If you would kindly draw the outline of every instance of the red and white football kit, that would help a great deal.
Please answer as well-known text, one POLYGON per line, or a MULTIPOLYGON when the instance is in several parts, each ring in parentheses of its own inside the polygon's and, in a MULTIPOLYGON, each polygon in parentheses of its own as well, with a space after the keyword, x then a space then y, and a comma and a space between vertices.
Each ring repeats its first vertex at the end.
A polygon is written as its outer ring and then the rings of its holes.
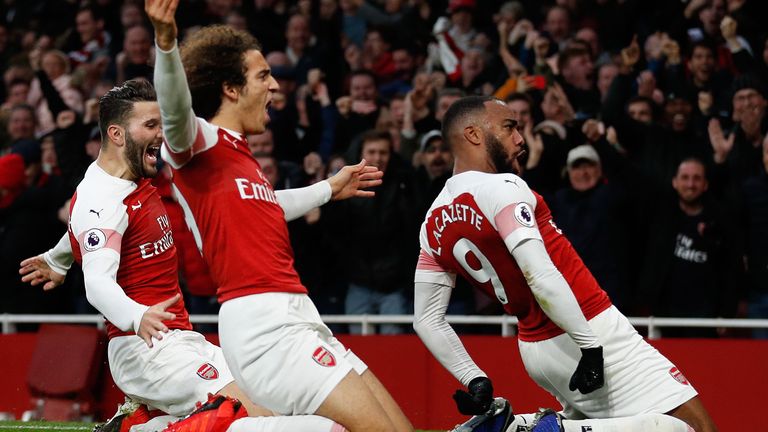
POLYGON ((153 339, 152 349, 136 334, 144 312, 151 306, 181 293, 177 273, 177 254, 168 217, 159 195, 148 178, 133 182, 109 175, 94 161, 77 188, 70 205, 69 242, 63 241, 44 255, 47 262, 59 272, 66 271, 71 263, 67 258, 72 255, 83 269, 87 299, 106 317, 109 340, 108 357, 115 384, 125 393, 136 401, 175 416, 190 414, 198 400, 206 400, 207 392, 215 393, 233 380, 220 349, 209 343, 199 334, 193 331, 182 299, 166 309, 177 317, 165 323, 170 331, 160 340, 153 339))
POLYGON ((155 82, 162 117, 165 140, 160 153, 172 168, 174 191, 217 288, 217 294, 222 305, 219 315, 219 330, 221 345, 227 361, 238 384, 254 402, 282 414, 312 414, 351 368, 361 374, 367 367, 338 342, 321 320, 294 268, 286 221, 294 219, 330 200, 331 186, 324 181, 306 188, 275 192, 251 154, 244 138, 237 132, 221 128, 195 116, 191 106, 191 97, 177 47, 167 52, 157 48, 155 82))
POLYGON ((512 174, 491 174, 471 171, 452 176, 432 205, 422 226, 420 236, 421 252, 416 272, 415 327, 427 346, 441 363, 466 386, 473 378, 485 375, 470 358, 454 331, 444 319, 456 275, 460 275, 478 289, 501 302, 506 312, 518 318, 520 352, 529 375, 562 403, 566 416, 570 419, 623 417, 646 413, 665 413, 694 397, 697 393, 687 382, 681 383, 674 374, 675 366, 642 339, 623 315, 616 309, 552 219, 548 206, 522 179, 512 174), (569 381, 581 357, 580 349, 598 345, 604 346, 605 387, 586 395, 568 389, 569 381))

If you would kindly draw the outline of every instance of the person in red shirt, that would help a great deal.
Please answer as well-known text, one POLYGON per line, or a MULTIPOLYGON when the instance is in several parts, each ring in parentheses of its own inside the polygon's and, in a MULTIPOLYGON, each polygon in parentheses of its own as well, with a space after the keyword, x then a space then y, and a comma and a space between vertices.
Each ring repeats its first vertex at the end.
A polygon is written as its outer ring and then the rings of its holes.
POLYGON ((352 432, 411 431, 412 426, 385 388, 361 360, 340 344, 320 318, 294 268, 286 221, 296 218, 331 199, 372 196, 373 192, 361 190, 381 183, 382 172, 362 161, 358 165, 345 167, 335 176, 305 188, 275 191, 249 151, 245 136, 264 132, 269 118, 268 110, 278 86, 256 40, 250 34, 224 26, 205 27, 188 38, 179 53, 175 15, 179 0, 148 0, 144 7, 156 31, 155 79, 165 135, 161 155, 172 168, 174 189, 215 283, 220 304, 219 327, 221 346, 237 383, 253 401, 281 414, 316 414, 334 420, 352 432))
MULTIPOLYGON (((653 430, 686 432, 692 427, 699 432, 716 430, 695 391, 677 368, 647 343, 615 307, 553 221, 548 205, 514 172, 520 172, 517 158, 523 153, 523 143, 513 111, 499 99, 478 96, 460 99, 449 108, 443 120, 442 135, 455 156, 454 173, 429 209, 420 234, 421 252, 415 277, 415 330, 435 357, 469 390, 460 390, 453 396, 463 414, 482 414, 489 410, 493 401, 492 381, 472 360, 445 318, 445 313, 457 275, 502 304, 506 312, 518 317, 520 353, 529 376, 563 404, 563 430, 609 430, 638 431, 654 425, 653 430)), ((532 419, 518 414, 514 421, 521 425, 532 419)), ((556 413, 545 414, 554 421, 556 413)))
MULTIPOLYGON (((71 200, 69 231, 53 249, 40 256, 27 259, 21 263, 22 280, 51 290, 61 283, 73 260, 82 266, 87 299, 107 320, 109 366, 116 385, 135 403, 145 405, 145 409, 130 412, 131 422, 118 415, 112 427, 126 432, 135 417, 148 420, 147 409, 162 411, 176 418, 191 414, 199 401, 206 401, 208 393, 238 398, 250 415, 267 417, 237 419, 231 416, 227 431, 287 431, 324 432, 337 431, 339 426, 329 419, 316 416, 290 417, 273 417, 270 411, 252 403, 236 384, 220 348, 206 341, 201 334, 193 332, 178 283, 178 257, 168 214, 151 180, 157 173, 156 163, 162 139, 159 108, 151 84, 143 80, 132 80, 109 91, 100 101, 99 113, 102 144, 99 156, 90 166, 71 200)), ((151 421, 161 430, 172 418, 165 416, 151 421)))

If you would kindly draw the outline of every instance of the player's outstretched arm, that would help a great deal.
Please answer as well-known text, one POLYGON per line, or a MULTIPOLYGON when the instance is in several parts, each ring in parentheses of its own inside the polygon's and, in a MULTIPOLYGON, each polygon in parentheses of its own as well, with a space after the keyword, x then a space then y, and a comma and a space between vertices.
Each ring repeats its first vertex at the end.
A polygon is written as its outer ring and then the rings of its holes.
POLYGON ((174 15, 178 5, 178 0, 147 0, 145 4, 145 10, 151 21, 155 31, 156 53, 156 62, 154 72, 154 82, 161 111, 161 115, 165 140, 172 153, 183 153, 190 149, 197 132, 197 125, 194 113, 192 109, 192 100, 176 41, 178 32, 174 15))
POLYGON ((602 349, 596 336, 589 325, 569 285, 552 261, 541 240, 529 239, 518 244, 511 252, 527 280, 536 300, 546 315, 569 335, 580 348, 582 352, 582 357, 570 382, 571 391, 578 390, 585 394, 601 388, 604 383, 604 377, 602 349))
POLYGON ((55 288, 61 285, 64 281, 67 273, 74 259, 72 252, 68 233, 65 233, 55 247, 43 254, 25 259, 20 264, 19 274, 22 275, 22 282, 29 283, 33 286, 44 284, 43 289, 47 291, 55 288))
POLYGON ((341 200, 353 197, 371 197, 376 194, 372 191, 364 190, 382 184, 383 172, 376 167, 367 165, 364 158, 358 164, 345 166, 335 175, 328 179, 332 191, 331 200, 341 200))

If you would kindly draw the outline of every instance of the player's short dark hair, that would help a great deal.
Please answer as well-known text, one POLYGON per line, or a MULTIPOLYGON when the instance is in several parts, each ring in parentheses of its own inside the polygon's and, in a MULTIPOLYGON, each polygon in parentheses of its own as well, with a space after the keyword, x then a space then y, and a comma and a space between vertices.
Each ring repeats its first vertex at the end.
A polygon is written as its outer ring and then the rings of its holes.
POLYGON ((448 144, 449 148, 454 149, 455 143, 452 142, 453 137, 451 131, 463 120, 469 117, 473 117, 486 111, 485 103, 496 99, 489 96, 468 96, 460 99, 453 103, 447 110, 443 119, 441 132, 444 142, 448 144))
POLYGON ((119 86, 114 87, 101 97, 99 103, 99 127, 102 139, 102 146, 107 142, 107 128, 112 124, 117 124, 125 127, 126 120, 133 114, 134 103, 139 102, 153 102, 158 100, 153 85, 146 80, 141 78, 129 80, 119 86))
POLYGON ((241 87, 246 84, 246 68, 244 61, 246 53, 251 50, 261 51, 261 46, 257 39, 247 32, 234 29, 225 25, 214 25, 205 27, 194 33, 187 39, 181 47, 181 57, 185 70, 192 99, 193 109, 197 115, 207 120, 215 116, 221 107, 222 99, 222 88, 225 83, 234 86, 241 87))

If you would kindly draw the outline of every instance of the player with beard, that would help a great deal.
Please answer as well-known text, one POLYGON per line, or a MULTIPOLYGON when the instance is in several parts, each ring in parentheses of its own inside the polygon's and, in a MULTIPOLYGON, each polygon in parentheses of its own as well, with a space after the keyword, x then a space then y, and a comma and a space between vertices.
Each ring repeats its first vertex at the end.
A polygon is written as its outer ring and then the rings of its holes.
POLYGON ((516 431, 517 426, 535 424, 532 431, 686 431, 708 432, 716 429, 691 385, 671 362, 649 345, 614 306, 553 221, 547 204, 517 174, 524 144, 511 109, 498 99, 474 96, 455 101, 443 118, 442 135, 455 156, 454 174, 430 208, 420 234, 421 251, 415 278, 415 329, 433 355, 469 390, 458 390, 454 396, 460 413, 480 415, 490 410, 493 399, 492 381, 472 360, 444 316, 458 274, 477 289, 502 303, 506 312, 519 317, 519 350, 528 374, 563 404, 562 415, 549 411, 515 416, 507 430, 516 431))
POLYGON ((96 427, 101 432, 127 432, 131 426, 148 422, 150 409, 168 413, 132 430, 149 431, 163 429, 171 421, 194 412, 197 402, 209 401, 205 408, 222 408, 199 412, 217 418, 200 431, 210 432, 267 431, 313 432, 342 430, 334 421, 317 416, 273 417, 271 412, 252 403, 236 385, 220 348, 206 341, 202 335, 193 331, 182 299, 178 279, 178 263, 169 218, 160 197, 151 180, 157 173, 157 158, 162 140, 160 111, 152 85, 145 80, 130 80, 106 93, 100 100, 99 119, 102 141, 99 157, 90 166, 71 200, 69 231, 55 248, 38 257, 30 258, 21 263, 22 280, 51 290, 62 283, 73 258, 83 267, 87 299, 107 320, 109 366, 115 383, 132 401, 104 426, 96 427), (230 396, 240 400, 227 399, 222 396, 230 396))
MULTIPOLYGON (((237 383, 254 402, 282 414, 317 414, 334 420, 352 432, 411 432, 412 426, 385 387, 354 353, 343 346, 322 321, 296 271, 286 223, 331 200, 373 196, 374 192, 363 189, 380 185, 383 172, 365 163, 343 167, 336 175, 307 187, 276 192, 248 148, 245 136, 264 132, 269 121, 268 109, 279 87, 263 55, 258 41, 246 32, 219 25, 205 27, 186 38, 180 50, 177 45, 178 31, 175 16, 179 0, 147 0, 144 8, 155 30, 156 52, 155 78, 164 129, 162 156, 173 172, 173 187, 218 291, 220 344, 237 383)), ((364 244, 350 247, 370 247, 364 244)))

